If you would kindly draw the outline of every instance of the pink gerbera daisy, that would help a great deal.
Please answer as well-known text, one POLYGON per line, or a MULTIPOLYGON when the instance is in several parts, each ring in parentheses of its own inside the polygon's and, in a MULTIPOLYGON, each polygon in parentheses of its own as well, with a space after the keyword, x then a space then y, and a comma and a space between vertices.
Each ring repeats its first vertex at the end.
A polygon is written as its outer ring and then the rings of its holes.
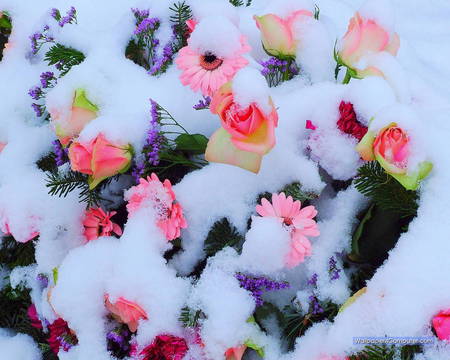
POLYGON ((146 206, 150 206, 157 212, 157 225, 164 233, 168 241, 178 238, 181 232, 181 228, 186 228, 187 224, 183 214, 182 206, 176 202, 174 193, 170 181, 167 179, 162 183, 156 174, 153 173, 146 179, 141 178, 139 184, 131 188, 126 192, 125 196, 128 201, 127 208, 130 215, 131 215, 141 208, 146 206))
POLYGON ((178 67, 182 72, 180 78, 183 85, 190 86, 193 91, 201 91, 204 96, 212 96, 221 86, 229 81, 233 78, 237 71, 247 65, 249 61, 241 55, 250 51, 250 48, 246 40, 245 36, 240 36, 240 45, 233 55, 227 56, 221 56, 217 54, 212 50, 201 51, 196 49, 192 45, 190 40, 188 40, 188 45, 184 47, 179 51, 179 55, 175 61, 178 67))
POLYGON ((318 213, 314 206, 308 206, 302 209, 300 200, 294 201, 291 196, 286 197, 283 192, 279 194, 272 194, 272 204, 265 197, 261 201, 261 205, 256 205, 256 210, 258 214, 264 217, 275 217, 282 222, 291 235, 291 247, 286 259, 286 265, 290 268, 294 267, 304 261, 305 257, 311 255, 311 244, 307 236, 315 237, 320 234, 317 224, 313 219, 318 213))

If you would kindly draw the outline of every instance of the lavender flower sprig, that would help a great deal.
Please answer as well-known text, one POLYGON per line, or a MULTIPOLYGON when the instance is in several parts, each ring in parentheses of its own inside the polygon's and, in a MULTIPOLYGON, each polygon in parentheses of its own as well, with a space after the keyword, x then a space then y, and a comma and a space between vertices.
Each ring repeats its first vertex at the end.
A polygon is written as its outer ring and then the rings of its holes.
POLYGON ((77 23, 76 14, 76 10, 72 5, 71 8, 67 11, 65 16, 61 16, 61 14, 59 10, 55 8, 54 7, 51 11, 51 15, 58 23, 59 27, 64 27, 64 25, 73 23, 77 23))
POLYGON ((262 296, 263 292, 285 289, 290 288, 290 284, 287 282, 277 282, 272 280, 265 277, 255 277, 244 275, 246 274, 238 273, 234 275, 239 282, 241 287, 242 287, 251 293, 254 299, 257 306, 261 306, 264 302, 262 296))
POLYGON ((265 61, 261 61, 260 63, 263 67, 261 71, 262 75, 265 76, 270 86, 276 86, 282 82, 290 79, 299 73, 299 70, 295 62, 287 60, 283 60, 273 57, 272 57, 265 61))
POLYGON ((54 150, 54 152, 56 156, 55 161, 58 167, 64 165, 67 161, 68 163, 68 149, 63 148, 61 144, 58 140, 56 140, 52 142, 54 150))
POLYGON ((336 280, 340 278, 340 275, 341 269, 338 269, 337 264, 337 262, 334 256, 331 256, 329 260, 329 268, 328 270, 330 277, 331 280, 336 280))
POLYGON ((50 27, 46 24, 41 32, 36 32, 30 36, 29 36, 31 48, 31 53, 32 55, 36 55, 44 44, 54 42, 54 37, 49 34, 50 27))
POLYGON ((208 96, 203 96, 203 99, 200 99, 198 103, 193 106, 193 109, 198 110, 208 109, 209 107, 211 102, 211 98, 208 96))
POLYGON ((315 315, 316 315, 320 314, 324 312, 324 310, 320 304, 319 301, 315 295, 311 295, 310 297, 309 295, 310 307, 310 312, 315 315))
POLYGON ((123 351, 125 351, 129 349, 129 345, 127 343, 127 338, 130 334, 128 330, 124 328, 120 327, 117 327, 107 333, 106 338, 112 342, 117 344, 123 351))

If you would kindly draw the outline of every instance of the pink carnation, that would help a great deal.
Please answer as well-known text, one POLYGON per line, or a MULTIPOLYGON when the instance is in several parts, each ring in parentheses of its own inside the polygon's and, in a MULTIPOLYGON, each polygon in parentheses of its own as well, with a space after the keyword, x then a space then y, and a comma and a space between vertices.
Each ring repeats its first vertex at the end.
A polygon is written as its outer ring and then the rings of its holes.
POLYGON ((261 201, 261 205, 256 205, 256 210, 258 214, 264 217, 275 217, 290 231, 291 237, 291 242, 290 251, 286 258, 286 266, 290 268, 294 267, 304 261, 305 257, 311 255, 311 244, 307 236, 319 236, 320 234, 317 224, 313 219, 318 213, 314 206, 308 206, 302 209, 300 200, 294 201, 291 196, 286 197, 283 192, 279 194, 272 194, 272 204, 265 197, 261 201))
POLYGON ((150 206, 156 210, 157 216, 157 225, 164 233, 168 241, 178 238, 181 233, 181 229, 187 227, 186 221, 183 215, 183 211, 181 205, 176 202, 174 193, 170 182, 167 178, 162 184, 156 174, 152 173, 151 176, 146 179, 141 178, 139 184, 133 187, 126 192, 125 196, 128 201, 127 210, 131 216, 138 210, 143 207, 150 206))
POLYGON ((123 233, 120 227, 109 219, 117 213, 114 211, 110 212, 106 212, 101 208, 91 208, 86 211, 85 216, 83 223, 85 229, 84 231, 84 235, 87 241, 94 240, 101 236, 110 236, 114 233, 119 236, 123 233))
POLYGON ((182 338, 171 335, 164 334, 156 336, 153 342, 142 350, 140 354, 142 356, 142 360, 151 360, 155 359, 162 360, 182 360, 185 356, 188 350, 188 347, 185 340, 182 338))

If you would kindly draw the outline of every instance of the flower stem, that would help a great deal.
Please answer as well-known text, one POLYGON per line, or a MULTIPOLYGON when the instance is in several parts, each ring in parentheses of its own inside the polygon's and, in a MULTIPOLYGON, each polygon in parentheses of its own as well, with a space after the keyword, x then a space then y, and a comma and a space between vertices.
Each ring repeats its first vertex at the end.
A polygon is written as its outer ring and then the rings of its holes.
POLYGON ((352 78, 351 73, 349 68, 348 67, 344 78, 342 84, 348 84, 350 82, 351 78, 352 78))

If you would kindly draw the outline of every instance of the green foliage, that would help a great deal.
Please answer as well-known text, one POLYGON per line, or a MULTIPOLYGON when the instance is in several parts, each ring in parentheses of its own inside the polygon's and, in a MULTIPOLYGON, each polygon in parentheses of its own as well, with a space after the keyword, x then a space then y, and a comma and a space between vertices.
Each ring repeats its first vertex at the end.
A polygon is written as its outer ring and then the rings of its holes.
POLYGON ((182 307, 181 313, 179 317, 179 321, 183 324, 184 327, 188 327, 193 328, 198 327, 200 319, 205 318, 205 317, 204 313, 200 310, 193 310, 188 307, 184 307, 183 309, 182 307))
POLYGON ((187 45, 188 29, 186 21, 192 18, 192 13, 191 8, 187 5, 185 1, 174 3, 169 9, 174 13, 170 16, 170 20, 173 26, 176 37, 176 42, 173 47, 174 52, 178 51, 183 47, 187 45))
POLYGON ((283 319, 282 323, 283 331, 283 338, 289 350, 293 349, 297 337, 301 336, 315 323, 320 322, 326 319, 332 321, 337 314, 339 307, 335 304, 329 301, 324 302, 318 302, 324 311, 320 313, 314 313, 311 308, 305 313, 295 306, 291 305, 285 307, 283 313, 283 319))
POLYGON ((318 197, 318 195, 314 193, 310 192, 306 192, 302 191, 302 187, 300 183, 296 182, 295 182, 285 186, 280 192, 284 192, 286 196, 292 196, 293 199, 301 201, 303 204, 303 202, 312 200, 318 197))
POLYGON ((85 60, 85 55, 81 52, 73 48, 69 47, 59 44, 55 44, 49 49, 45 55, 44 61, 45 59, 50 67, 52 65, 57 65, 61 73, 60 74, 61 77, 65 75, 72 67, 81 63, 85 60))
POLYGON ((101 200, 99 187, 100 188, 104 186, 109 182, 103 182, 102 185, 93 190, 90 190, 88 185, 87 176, 81 173, 72 171, 68 171, 62 173, 58 172, 54 173, 47 173, 47 180, 46 187, 49 188, 49 194, 55 196, 62 197, 66 197, 68 194, 76 189, 80 189, 79 198, 79 202, 86 202, 87 207, 98 206, 101 200))
POLYGON ((215 222, 208 234, 208 235, 204 243, 204 251, 207 256, 214 256, 218 252, 224 248, 228 246, 237 248, 239 251, 244 240, 243 236, 242 236, 232 224, 230 224, 227 218, 224 218, 219 221, 215 222))
POLYGON ((36 164, 39 169, 45 172, 49 172, 53 173, 57 172, 58 168, 58 167, 55 160, 56 159, 56 155, 52 152, 49 153, 37 161, 36 164))
POLYGON ((15 240, 12 236, 4 236, 1 242, 0 249, 0 266, 5 266, 10 269, 11 269, 17 266, 27 266, 35 262, 34 245, 32 241, 29 241, 25 243, 20 243, 15 240))
POLYGON ((391 176, 385 172, 383 168, 375 161, 365 163, 358 171, 358 174, 354 181, 355 187, 363 194, 371 198, 381 209, 396 212, 403 217, 416 216, 418 206, 417 204, 418 196, 416 191, 407 190, 396 180, 391 176))
POLYGON ((314 9, 315 7, 314 12, 314 18, 317 20, 319 20, 320 14, 320 9, 315 3, 314 9))
POLYGON ((411 360, 414 358, 415 354, 420 353, 422 350, 419 345, 408 345, 400 347, 396 347, 392 345, 389 346, 385 345, 367 345, 362 351, 355 355, 349 357, 350 360, 411 360))
POLYGON ((244 0, 229 0, 229 1, 232 5, 236 7, 243 6, 247 6, 247 7, 251 5, 252 1, 253 0, 247 0, 245 3, 244 0))
POLYGON ((3 16, 0 17, 0 27, 2 31, 6 31, 10 33, 10 32, 12 28, 12 24, 11 19, 7 14, 3 13, 3 16))
POLYGON ((208 141, 208 138, 203 135, 199 134, 180 134, 175 140, 176 146, 175 150, 180 151, 185 151, 190 153, 196 155, 204 154, 205 152, 208 141))

